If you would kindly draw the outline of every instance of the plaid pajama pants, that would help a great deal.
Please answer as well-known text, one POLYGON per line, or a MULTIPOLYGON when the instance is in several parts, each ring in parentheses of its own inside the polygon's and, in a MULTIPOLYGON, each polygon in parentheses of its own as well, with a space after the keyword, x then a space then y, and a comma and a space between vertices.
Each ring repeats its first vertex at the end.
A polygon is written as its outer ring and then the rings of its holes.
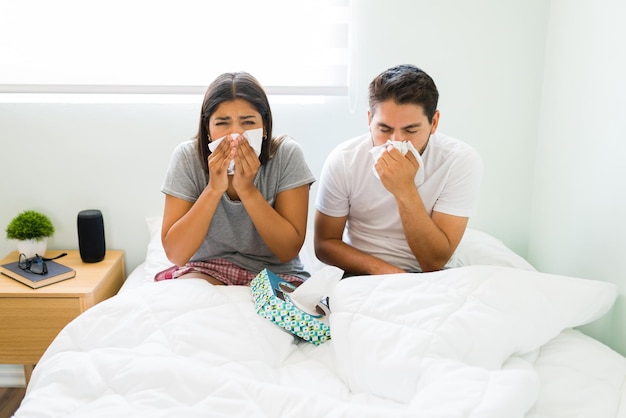
MULTIPOLYGON (((226 285, 237 285, 248 286, 258 273, 246 270, 228 261, 221 259, 213 259, 205 261, 189 262, 183 266, 173 266, 156 274, 154 280, 157 281, 175 279, 185 274, 194 272, 206 274, 218 280, 226 285)), ((296 285, 302 284, 303 280, 297 276, 286 274, 277 274, 282 278, 287 281, 296 285)))

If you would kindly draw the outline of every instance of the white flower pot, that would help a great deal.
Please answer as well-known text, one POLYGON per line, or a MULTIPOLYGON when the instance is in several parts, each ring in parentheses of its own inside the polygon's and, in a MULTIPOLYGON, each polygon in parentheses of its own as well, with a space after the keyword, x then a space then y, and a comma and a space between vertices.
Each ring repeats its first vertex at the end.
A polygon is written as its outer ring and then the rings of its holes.
POLYGON ((47 246, 47 240, 48 239, 44 238, 40 240, 33 240, 35 239, 27 240, 17 240, 17 248, 19 253, 23 253, 27 258, 31 258, 38 254, 44 258, 47 246))

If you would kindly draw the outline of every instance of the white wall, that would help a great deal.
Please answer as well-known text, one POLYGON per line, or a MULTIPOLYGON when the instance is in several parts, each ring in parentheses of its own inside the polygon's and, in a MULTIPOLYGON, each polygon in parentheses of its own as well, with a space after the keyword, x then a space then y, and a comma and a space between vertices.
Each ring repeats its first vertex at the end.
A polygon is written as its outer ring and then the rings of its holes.
POLYGON ((620 295, 612 314, 584 330, 626 354, 626 333, 624 329, 626 282, 626 215, 626 81, 626 50, 623 43, 626 38, 626 3, 614 0, 587 1, 583 0, 552 0, 550 14, 539 137, 536 149, 536 162, 529 244, 529 258, 534 265, 544 271, 615 282, 621 287, 620 295))
MULTIPOLYGON (((464 140, 476 147, 483 156, 485 169, 479 212, 470 225, 496 235, 521 254, 526 254, 536 128, 530 121, 536 120, 539 103, 548 5, 539 0, 525 2, 486 0, 469 3, 461 0, 434 2, 407 0, 388 1, 360 0, 355 2, 358 38, 356 69, 356 109, 352 113, 347 98, 328 98, 324 104, 296 104, 274 103, 275 131, 289 133, 302 144, 314 173, 318 175, 325 156, 339 141, 366 132, 367 84, 379 72, 398 63, 413 63, 422 67, 433 76, 440 90, 441 130, 464 140)), ((1 197, 0 225, 4 228, 17 212, 30 208, 39 209, 50 215, 58 230, 50 243, 50 248, 77 248, 76 215, 82 209, 97 208, 103 211, 107 247, 124 249, 129 272, 144 258, 147 235, 143 217, 162 213, 162 198, 159 189, 173 146, 195 134, 201 97, 196 102, 185 104, 116 104, 0 103, 1 197)), ((15 247, 5 239, 0 239, 0 253, 6 253, 15 247)))

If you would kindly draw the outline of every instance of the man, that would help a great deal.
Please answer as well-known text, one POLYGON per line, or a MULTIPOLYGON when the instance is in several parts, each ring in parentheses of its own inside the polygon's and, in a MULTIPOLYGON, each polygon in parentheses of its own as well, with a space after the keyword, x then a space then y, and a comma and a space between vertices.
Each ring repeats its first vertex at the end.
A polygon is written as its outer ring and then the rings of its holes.
POLYGON ((482 172, 482 162, 475 150, 465 143, 436 132, 440 116, 437 109, 438 91, 431 77, 419 68, 411 65, 400 65, 384 71, 369 84, 369 133, 342 143, 327 158, 320 178, 316 206, 314 238, 316 255, 323 262, 343 269, 346 275, 436 271, 444 268, 451 258, 463 235, 469 219, 476 209, 482 172))

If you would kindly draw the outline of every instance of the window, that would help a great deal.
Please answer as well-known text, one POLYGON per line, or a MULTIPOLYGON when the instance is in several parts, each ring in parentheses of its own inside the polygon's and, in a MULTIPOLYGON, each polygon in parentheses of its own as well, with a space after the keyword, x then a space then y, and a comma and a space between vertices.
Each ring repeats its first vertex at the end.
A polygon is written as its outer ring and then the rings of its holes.
POLYGON ((175 0, 108 0, 104 1, 64 0, 2 0, 0 8, 0 93, 129 93, 202 94, 210 82, 220 73, 241 70, 251 72, 271 94, 347 95, 349 58, 350 0, 175 0))

